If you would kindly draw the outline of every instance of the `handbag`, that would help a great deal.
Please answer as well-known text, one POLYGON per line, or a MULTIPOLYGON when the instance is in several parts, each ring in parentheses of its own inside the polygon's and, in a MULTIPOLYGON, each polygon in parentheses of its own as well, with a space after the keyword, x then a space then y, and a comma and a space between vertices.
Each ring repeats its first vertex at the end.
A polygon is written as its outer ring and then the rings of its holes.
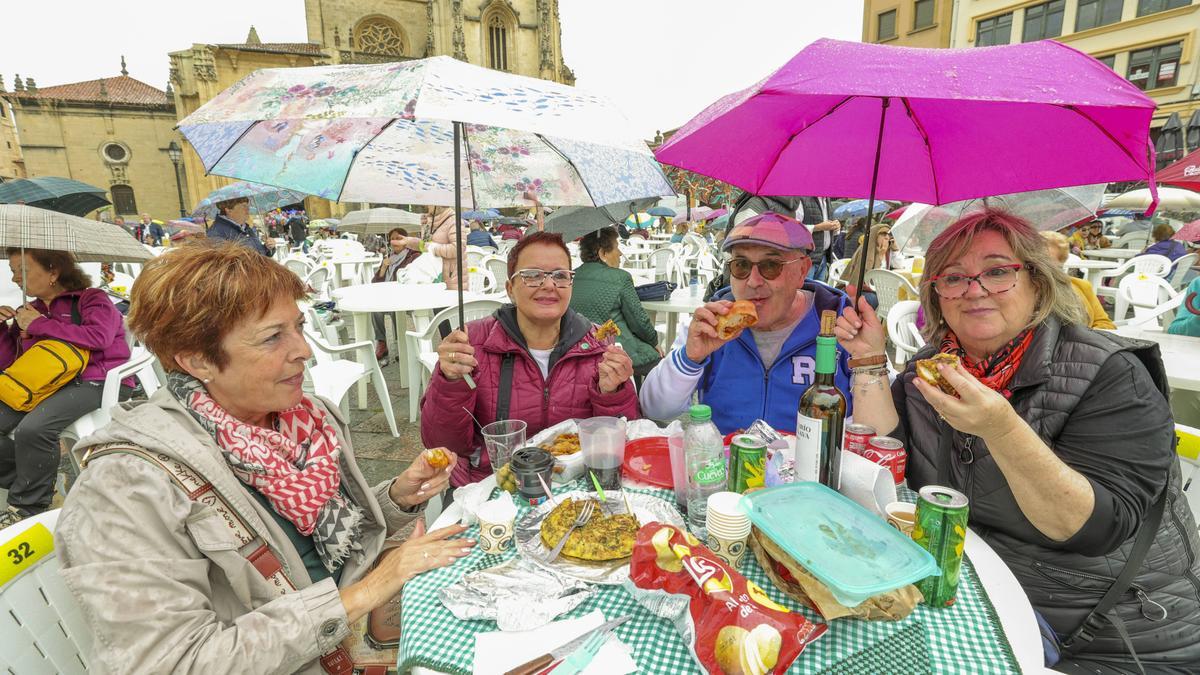
MULTIPOLYGON (((28 412, 68 383, 80 376, 88 364, 90 351, 62 340, 54 339, 44 339, 37 342, 20 356, 6 369, 0 373, 0 401, 17 411, 28 412)), ((78 325, 82 323, 79 311, 79 299, 76 295, 72 300, 71 312, 73 324, 78 325)))
MULTIPOLYGON (((246 542, 239 550, 253 566, 282 595, 297 589, 282 564, 260 535, 241 519, 220 492, 197 471, 182 461, 138 446, 117 443, 91 447, 81 460, 84 468, 96 458, 112 454, 126 454, 140 458, 166 471, 173 481, 189 498, 215 509, 239 542, 246 542)), ((336 648, 320 657, 321 666, 328 675, 392 675, 396 673, 400 633, 400 593, 390 600, 349 625, 350 635, 336 648)), ((388 541, 380 555, 385 551, 403 543, 388 541)))
POLYGON ((658 281, 634 287, 640 301, 664 301, 669 299, 673 291, 677 289, 677 284, 669 281, 658 281))

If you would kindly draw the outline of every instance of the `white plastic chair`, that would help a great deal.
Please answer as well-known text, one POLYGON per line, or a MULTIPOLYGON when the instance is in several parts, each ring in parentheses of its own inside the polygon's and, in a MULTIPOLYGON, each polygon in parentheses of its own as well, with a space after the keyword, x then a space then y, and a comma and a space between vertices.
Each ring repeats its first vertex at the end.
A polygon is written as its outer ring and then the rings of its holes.
POLYGON ((649 258, 650 266, 654 271, 655 281, 668 280, 676 274, 674 268, 677 257, 674 251, 669 248, 661 248, 651 252, 649 258))
POLYGON ((1119 279, 1128 274, 1143 274, 1161 277, 1165 277, 1170 273, 1171 261, 1167 257, 1154 254, 1136 256, 1126 261, 1113 270, 1102 272, 1098 275, 1098 284, 1094 287, 1098 296, 1116 299, 1118 294, 1116 286, 1104 286, 1104 281, 1108 279, 1119 279))
MULTIPOLYGON (((1175 298, 1180 292, 1175 291, 1169 283, 1161 277, 1138 273, 1128 275, 1121 279, 1118 286, 1118 293, 1114 313, 1114 321, 1124 320, 1128 311, 1132 306, 1135 320, 1141 321, 1152 315, 1156 317, 1163 316, 1165 312, 1155 312, 1159 307, 1175 298)), ((1173 315, 1164 319, 1166 326, 1173 320, 1173 315)))
POLYGON ((373 342, 365 341, 341 345, 330 343, 317 329, 319 322, 315 310, 309 308, 310 323, 305 325, 305 336, 312 348, 315 363, 306 368, 314 393, 338 404, 345 417, 349 420, 349 412, 347 403, 349 390, 363 378, 370 378, 380 401, 392 435, 399 438, 391 399, 381 370, 374 354, 373 342), (357 360, 342 358, 346 353, 353 353, 357 360))
MULTIPOLYGON (((53 549, 0 588, 0 673, 34 673, 82 675, 89 671, 93 640, 93 635, 83 616, 82 610, 64 584, 59 574, 59 561, 53 549)), ((0 546, 40 523, 53 533, 60 510, 56 509, 26 519, 0 531, 0 546)))
POLYGON ((834 260, 829 264, 828 273, 828 285, 836 287, 844 283, 843 275, 847 266, 851 260, 848 257, 834 260))
POLYGON ((306 276, 302 277, 304 283, 308 288, 312 288, 315 293, 315 297, 322 300, 327 300, 329 296, 329 288, 331 276, 330 268, 319 266, 312 269, 306 276))
POLYGON ((291 271, 296 274, 299 278, 304 279, 308 276, 312 268, 311 262, 304 258, 292 257, 284 260, 284 266, 291 271))
POLYGON ((487 256, 483 261, 484 268, 490 272, 495 282, 494 292, 503 292, 507 278, 507 259, 497 255, 487 256))
POLYGON ((1176 260, 1174 264, 1175 272, 1170 276, 1169 282, 1174 290, 1181 291, 1184 289, 1187 274, 1196 263, 1200 255, 1196 253, 1189 253, 1176 260))
POLYGON ((882 319, 886 319, 888 313, 893 306, 900 301, 899 292, 901 288, 906 289, 912 297, 919 297, 919 293, 906 278, 893 271, 881 269, 867 270, 863 283, 873 289, 878 299, 877 315, 882 319))
MULTIPOLYGON (((422 367, 430 377, 437 362, 437 357, 435 340, 440 340, 438 330, 443 322, 449 322, 453 329, 458 329, 458 307, 449 307, 435 314, 427 325, 406 333, 407 340, 409 396, 409 422, 415 422, 417 418, 419 399, 426 386, 427 378, 419 376, 418 367, 422 367)), ((476 300, 463 303, 464 320, 468 322, 489 316, 505 303, 498 300, 476 300)))
POLYGON ((916 319, 920 306, 919 300, 900 301, 893 305, 887 315, 888 338, 892 342, 894 349, 894 356, 893 360, 897 368, 901 368, 925 343, 916 326, 916 319))
POLYGON ((1148 244, 1150 233, 1148 230, 1129 232, 1119 237, 1113 244, 1113 248, 1144 248, 1148 244))
MULTIPOLYGON (((143 347, 136 347, 128 361, 110 370, 106 375, 100 407, 84 415, 60 432, 60 439, 67 441, 71 445, 107 425, 111 420, 112 410, 119 405, 120 388, 122 380, 131 376, 136 377, 147 397, 153 395, 162 385, 155 367, 157 358, 143 347)), ((73 447, 68 455, 77 476, 82 469, 81 456, 73 447)))

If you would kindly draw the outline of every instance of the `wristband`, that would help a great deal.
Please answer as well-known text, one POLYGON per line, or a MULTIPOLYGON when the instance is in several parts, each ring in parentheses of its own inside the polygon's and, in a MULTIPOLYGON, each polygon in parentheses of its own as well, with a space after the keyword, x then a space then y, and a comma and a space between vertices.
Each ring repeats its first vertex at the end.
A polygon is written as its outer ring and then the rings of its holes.
POLYGON ((877 355, 855 358, 851 358, 848 362, 850 369, 867 366, 873 366, 886 365, 887 361, 887 358, 885 354, 875 354, 877 355))

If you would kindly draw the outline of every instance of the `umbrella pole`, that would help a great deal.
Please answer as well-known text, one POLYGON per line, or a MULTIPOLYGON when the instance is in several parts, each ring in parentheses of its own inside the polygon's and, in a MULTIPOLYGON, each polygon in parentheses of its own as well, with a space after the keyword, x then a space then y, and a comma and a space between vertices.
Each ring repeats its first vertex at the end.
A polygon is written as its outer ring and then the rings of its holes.
MULTIPOLYGON (((882 102, 880 122, 869 197, 867 222, 869 223, 874 210, 876 192, 886 116, 890 103, 890 98, 884 97, 882 102)), ((868 255, 868 252, 864 251, 859 268, 855 288, 855 296, 852 304, 857 312, 858 301, 862 294, 868 255)), ((860 246, 869 246, 869 229, 864 234, 864 240, 860 246)))
MULTIPOLYGON (((461 195, 462 178, 461 173, 461 149, 462 123, 455 121, 453 125, 454 155, 454 224, 456 235, 456 245, 458 254, 456 258, 457 272, 457 293, 459 328, 465 332, 465 317, 463 291, 464 276, 463 261, 465 250, 462 238, 462 227, 459 219, 462 212, 461 195)), ((465 374, 464 379, 472 390, 476 385, 469 374, 465 374)))

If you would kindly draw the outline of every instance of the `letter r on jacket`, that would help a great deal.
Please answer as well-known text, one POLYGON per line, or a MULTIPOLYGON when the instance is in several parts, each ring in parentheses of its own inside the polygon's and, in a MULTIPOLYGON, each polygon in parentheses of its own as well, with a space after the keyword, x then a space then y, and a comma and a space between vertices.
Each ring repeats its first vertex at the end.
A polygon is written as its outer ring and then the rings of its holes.
POLYGON ((815 358, 808 356, 800 355, 792 357, 793 369, 793 383, 800 385, 808 385, 812 383, 815 372, 815 358))

